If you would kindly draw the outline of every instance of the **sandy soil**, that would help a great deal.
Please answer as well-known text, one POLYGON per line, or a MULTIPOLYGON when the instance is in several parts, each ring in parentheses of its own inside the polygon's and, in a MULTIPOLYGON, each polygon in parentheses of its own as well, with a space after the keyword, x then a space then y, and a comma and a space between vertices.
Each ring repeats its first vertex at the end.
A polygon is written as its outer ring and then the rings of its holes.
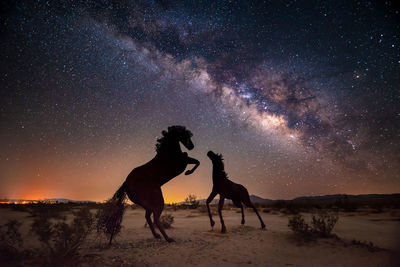
MULTIPOLYGON (((241 216, 236 209, 223 211, 227 232, 221 235, 218 215, 214 215, 215 227, 211 230, 207 214, 196 210, 163 211, 174 216, 173 228, 167 230, 168 235, 177 241, 173 243, 168 243, 162 239, 158 240, 153 238, 149 229, 144 227, 145 223, 144 213, 142 209, 128 209, 125 214, 123 222, 123 229, 111 248, 104 248, 105 240, 95 235, 88 240, 81 252, 83 256, 87 266, 129 266, 133 265, 152 266, 240 266, 245 265, 268 266, 393 266, 400 265, 399 251, 400 223, 400 211, 394 210, 376 214, 365 211, 354 213, 340 213, 340 218, 333 232, 341 239, 319 239, 314 241, 306 242, 295 236, 287 226, 289 216, 277 212, 261 214, 267 226, 267 230, 261 230, 259 222, 254 212, 246 210, 246 225, 240 225, 241 216), (353 239, 365 242, 373 242, 374 246, 382 248, 371 252, 366 246, 350 244, 353 239)), ((25 238, 24 243, 27 248, 37 245, 28 231, 30 220, 27 213, 1 209, 0 223, 3 224, 8 219, 15 218, 24 222, 22 229, 25 238)), ((306 219, 310 215, 305 213, 306 219)))

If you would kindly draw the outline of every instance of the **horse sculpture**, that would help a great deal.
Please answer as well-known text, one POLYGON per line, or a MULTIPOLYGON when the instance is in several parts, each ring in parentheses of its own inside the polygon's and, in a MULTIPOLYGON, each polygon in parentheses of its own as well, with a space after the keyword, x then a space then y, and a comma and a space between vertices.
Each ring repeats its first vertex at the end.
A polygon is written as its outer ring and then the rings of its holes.
MULTIPOLYGON (((150 216, 154 213, 154 222, 167 242, 174 242, 172 238, 168 237, 160 222, 160 216, 164 207, 164 201, 161 189, 161 186, 180 174, 184 171, 188 164, 196 164, 193 168, 185 172, 185 175, 192 174, 199 165, 199 161, 188 156, 187 152, 182 152, 180 146, 179 141, 189 150, 193 150, 194 146, 191 140, 192 133, 183 126, 170 126, 167 131, 162 131, 163 137, 157 140, 156 149, 157 153, 155 157, 147 163, 132 170, 122 185, 114 195, 112 199, 119 204, 118 206, 122 207, 126 194, 131 201, 141 206, 145 209, 145 217, 152 233, 156 239, 162 237, 155 231, 153 223, 150 216)), ((123 214, 122 211, 117 218, 113 217, 112 220, 121 222, 123 214)), ((112 241, 112 236, 110 242, 112 241)))
POLYGON ((211 228, 215 225, 210 211, 209 204, 215 197, 218 193, 220 197, 218 208, 218 211, 222 227, 220 232, 225 233, 226 229, 222 215, 222 210, 224 203, 224 198, 231 199, 234 205, 241 208, 242 218, 241 224, 245 224, 244 212, 242 202, 248 207, 252 207, 260 220, 262 229, 265 229, 265 225, 257 210, 253 204, 250 200, 249 194, 247 190, 243 185, 235 183, 229 180, 224 170, 224 165, 222 155, 209 151, 207 155, 213 163, 213 169, 212 173, 213 185, 212 191, 206 202, 207 207, 210 220, 211 228))

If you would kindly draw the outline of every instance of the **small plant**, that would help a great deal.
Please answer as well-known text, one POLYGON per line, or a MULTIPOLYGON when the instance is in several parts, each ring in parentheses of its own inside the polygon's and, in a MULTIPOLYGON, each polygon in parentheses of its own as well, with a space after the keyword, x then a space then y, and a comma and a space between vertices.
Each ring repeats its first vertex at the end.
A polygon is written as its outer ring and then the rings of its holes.
POLYGON ((337 213, 327 213, 321 212, 317 214, 317 216, 312 215, 312 229, 314 233, 321 237, 327 237, 331 236, 331 232, 333 229, 339 218, 337 213))
POLYGON ((102 205, 102 207, 98 210, 96 214, 97 224, 97 233, 101 233, 105 234, 109 241, 110 246, 113 238, 119 234, 122 227, 121 225, 124 211, 125 211, 125 207, 120 205, 116 202, 111 199, 102 205))
POLYGON ((160 220, 160 222, 163 228, 167 229, 171 228, 172 223, 173 225, 174 220, 174 216, 170 214, 164 214, 166 215, 161 215, 160 220))
POLYGON ((185 201, 190 209, 196 209, 199 205, 199 201, 197 200, 197 196, 193 195, 189 194, 191 195, 188 195, 185 199, 185 201))
POLYGON ((339 218, 337 213, 330 213, 320 212, 312 217, 311 225, 307 224, 301 215, 297 215, 289 219, 288 227, 292 229, 292 231, 298 234, 302 235, 306 237, 331 237, 332 235, 331 233, 333 229, 339 218))
POLYGON ((306 235, 311 233, 311 227, 307 224, 302 216, 303 215, 296 215, 290 219, 288 225, 292 230, 294 232, 297 234, 301 234, 306 235))
POLYGON ((73 265, 77 263, 80 257, 79 250, 92 229, 93 221, 93 216, 88 208, 84 208, 72 214, 75 216, 70 224, 67 223, 65 217, 55 222, 51 222, 47 216, 37 216, 31 226, 31 232, 37 236, 42 245, 42 249, 38 251, 37 255, 40 255, 39 261, 39 265, 51 266, 66 265, 73 265))

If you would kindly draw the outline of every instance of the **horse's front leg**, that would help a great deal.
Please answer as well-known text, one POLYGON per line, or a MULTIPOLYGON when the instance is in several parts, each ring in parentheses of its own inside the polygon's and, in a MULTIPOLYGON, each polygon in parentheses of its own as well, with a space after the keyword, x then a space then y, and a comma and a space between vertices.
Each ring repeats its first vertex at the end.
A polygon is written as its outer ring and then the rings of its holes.
POLYGON ((185 175, 189 175, 193 173, 198 166, 200 165, 200 162, 196 159, 189 157, 187 157, 187 164, 195 164, 195 165, 191 170, 187 170, 185 173, 185 175))
POLYGON ((217 194, 217 192, 213 191, 212 191, 208 198, 207 197, 206 204, 209 216, 210 222, 212 229, 215 224, 215 223, 212 218, 212 215, 210 210, 209 203, 214 199, 217 194))
POLYGON ((220 198, 218 206, 218 211, 222 227, 221 229, 221 233, 226 233, 226 229, 222 215, 222 211, 224 203, 224 195, 223 197, 220 193, 220 198))

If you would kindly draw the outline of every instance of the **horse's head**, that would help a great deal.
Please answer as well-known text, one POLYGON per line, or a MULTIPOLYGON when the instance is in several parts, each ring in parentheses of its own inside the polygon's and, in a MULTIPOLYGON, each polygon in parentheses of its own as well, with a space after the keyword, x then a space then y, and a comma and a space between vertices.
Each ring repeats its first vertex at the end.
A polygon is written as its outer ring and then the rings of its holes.
POLYGON ((168 127, 168 133, 174 136, 178 139, 178 141, 182 143, 188 150, 192 150, 194 147, 194 145, 191 139, 191 138, 193 135, 192 133, 183 126, 172 126, 168 127))
POLYGON ((222 169, 224 169, 223 159, 222 154, 217 154, 212 151, 209 151, 207 154, 207 155, 210 159, 212 162, 214 166, 218 166, 222 169))
POLYGON ((166 140, 174 140, 182 143, 188 150, 192 150, 194 148, 194 144, 191 140, 191 138, 193 134, 183 126, 170 126, 169 128, 168 126, 168 131, 162 131, 163 138, 159 139, 158 140, 157 148, 159 149, 160 148, 162 143, 166 140))

